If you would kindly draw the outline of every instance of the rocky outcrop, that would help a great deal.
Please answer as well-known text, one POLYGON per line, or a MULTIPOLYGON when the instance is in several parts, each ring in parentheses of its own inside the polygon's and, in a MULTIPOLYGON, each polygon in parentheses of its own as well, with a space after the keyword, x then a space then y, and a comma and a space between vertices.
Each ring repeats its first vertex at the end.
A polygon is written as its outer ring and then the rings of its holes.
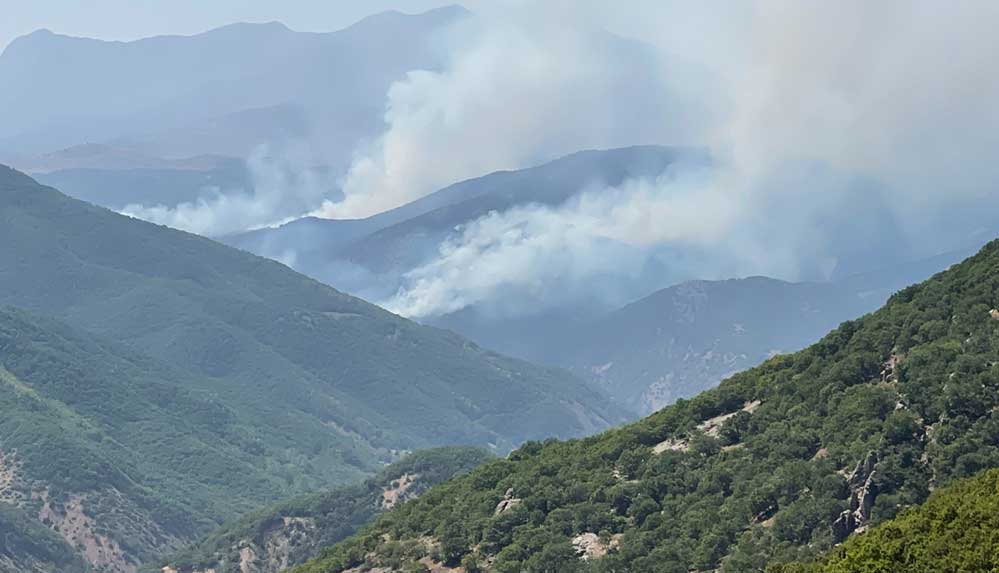
POLYGON ((880 375, 882 382, 898 382, 898 368, 902 361, 902 356, 893 353, 883 365, 880 375))
POLYGON ((585 532, 575 536, 572 540, 572 544, 579 555, 581 560, 586 561, 593 559, 597 559, 604 556, 609 552, 618 548, 622 535, 618 534, 613 535, 607 543, 598 534, 591 532, 585 532))
POLYGON ((381 505, 383 510, 390 510, 398 504, 405 501, 411 497, 409 493, 418 478, 418 474, 412 474, 406 473, 401 476, 390 484, 390 486, 383 489, 381 505))
POLYGON ((85 513, 86 496, 75 494, 70 496, 67 502, 62 504, 52 503, 45 491, 42 496, 42 506, 38 514, 39 520, 49 525, 64 538, 69 545, 78 549, 95 570, 102 573, 133 573, 138 570, 138 565, 125 551, 117 541, 102 533, 102 526, 85 513))
MULTIPOLYGON (((762 404, 758 399, 744 403, 743 407, 736 411, 723 414, 705 420, 697 426, 697 430, 708 436, 715 438, 719 437, 721 429, 726 422, 741 413, 753 414, 762 404)), ((688 451, 690 448, 690 442, 688 438, 684 437, 672 437, 661 442, 653 446, 653 453, 658 455, 668 451, 688 451)))
POLYGON ((860 460, 855 468, 847 477, 847 482, 851 489, 850 507, 842 512, 832 525, 833 535, 840 542, 852 533, 865 527, 869 520, 877 493, 877 488, 875 478, 877 474, 876 468, 878 460, 876 452, 870 452, 864 459, 860 460))
POLYGON ((494 514, 499 515, 516 507, 522 503, 522 499, 513 497, 513 489, 511 488, 505 492, 504 498, 497 504, 494 514))

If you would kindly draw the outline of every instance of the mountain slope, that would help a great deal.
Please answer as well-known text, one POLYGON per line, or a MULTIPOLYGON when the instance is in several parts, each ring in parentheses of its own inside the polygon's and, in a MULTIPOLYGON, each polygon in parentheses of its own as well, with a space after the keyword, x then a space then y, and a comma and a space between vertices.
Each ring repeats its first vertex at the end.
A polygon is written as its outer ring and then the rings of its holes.
POLYGON ((988 470, 973 478, 958 482, 932 494, 927 502, 904 512, 899 516, 860 536, 852 538, 822 561, 810 564, 790 564, 767 569, 773 573, 859 573, 879 571, 946 571, 956 573, 970 573, 999 570, 999 470, 988 470))
MULTIPOLYGON (((601 397, 562 372, 538 368, 487 352, 450 333, 412 323, 297 274, 283 266, 197 237, 131 219, 70 199, 13 171, 0 174, 0 207, 5 225, 0 230, 0 271, 5 285, 0 301, 30 309, 63 315, 69 323, 127 343, 152 355, 219 381, 216 391, 230 399, 253 399, 245 390, 258 391, 265 411, 285 404, 318 422, 340 426, 321 433, 343 437, 343 429, 358 433, 380 446, 421 447, 443 440, 508 443, 552 429, 586 431, 600 426, 601 397), (285 389, 296 383, 301 394, 289 397, 285 389)), ((294 417, 278 413, 286 423, 294 423, 294 417)))
MULTIPOLYGON (((489 445, 502 451, 521 441, 551 433, 569 435, 595 431, 620 418, 620 412, 598 392, 562 371, 540 368, 488 352, 451 333, 421 326, 301 276, 281 265, 190 235, 125 217, 67 197, 15 171, 0 168, 0 303, 61 317, 66 323, 166 364, 178 374, 159 374, 170 392, 195 394, 213 406, 201 414, 189 411, 177 419, 180 425, 215 423, 248 429, 245 436, 233 435, 242 450, 265 462, 267 480, 245 471, 246 487, 232 488, 224 480, 192 472, 187 488, 216 495, 212 503, 181 507, 180 517, 188 526, 149 545, 150 552, 172 547, 174 537, 205 533, 207 516, 220 520, 252 505, 355 480, 398 451, 450 443, 489 445)), ((213 448, 178 444, 156 453, 167 457, 189 451, 208 457, 206 468, 214 468, 213 448)), ((142 482, 158 495, 167 495, 164 484, 150 478, 154 468, 176 462, 146 455, 150 470, 142 482)), ((108 424, 128 421, 128 409, 105 412, 108 424)), ((0 433, 0 443, 12 438, 0 433)))
POLYGON ((662 290, 577 329, 563 350, 564 355, 546 362, 566 365, 601 382, 621 401, 646 415, 678 399, 695 395, 734 373, 758 364, 774 354, 796 350, 820 337, 845 319, 856 317, 876 307, 876 301, 869 302, 840 285, 825 283, 791 283, 763 277, 719 281, 692 281, 662 290))
POLYGON ((774 354, 792 352, 811 344, 838 324, 879 308, 896 290, 925 279, 974 253, 981 246, 949 252, 928 259, 896 263, 875 271, 828 282, 789 282, 763 277, 739 279, 689 281, 660 290, 611 312, 589 318, 579 313, 546 313, 503 320, 471 309, 433 319, 430 323, 457 331, 480 344, 532 362, 563 367, 594 382, 631 410, 645 415, 680 398, 688 398, 714 386, 729 375, 759 364, 774 354))
POLYGON ((974 248, 946 253, 924 260, 896 264, 877 271, 830 282, 788 282, 762 277, 716 281, 691 281, 661 290, 599 318, 567 325, 562 333, 549 339, 563 342, 547 345, 524 339, 522 348, 512 348, 487 334, 457 329, 483 344, 534 362, 559 365, 602 385, 616 399, 645 415, 680 398, 688 398, 709 388, 734 373, 756 365, 775 354, 796 351, 813 342, 840 323, 879 308, 896 290, 923 280, 976 252, 974 248))
POLYGON ((165 565, 182 573, 213 568, 218 573, 274 573, 314 557, 322 547, 335 543, 351 534, 378 514, 422 493, 430 487, 471 469, 493 457, 487 451, 474 448, 445 447, 416 452, 390 465, 362 483, 320 493, 306 495, 259 510, 221 528, 197 544, 168 559, 165 565))
POLYGON ((438 487, 377 520, 373 526, 295 571, 310 572, 343 571, 361 565, 400 570, 417 560, 496 571, 620 571, 761 570, 769 563, 811 558, 861 528, 892 518, 905 506, 923 502, 931 490, 999 463, 999 283, 999 241, 994 241, 971 258, 921 284, 899 291, 880 311, 842 325, 816 344, 796 354, 778 357, 723 382, 720 387, 664 409, 635 424, 581 441, 531 443, 510 455, 438 487))
POLYGON ((284 451, 264 434, 265 429, 243 424, 234 412, 197 387, 205 383, 131 350, 52 320, 34 316, 15 309, 0 307, 0 454, 0 499, 51 527, 101 571, 131 571, 142 561, 209 529, 226 516, 234 516, 268 500, 297 481, 317 483, 316 478, 302 477, 281 461, 284 451))

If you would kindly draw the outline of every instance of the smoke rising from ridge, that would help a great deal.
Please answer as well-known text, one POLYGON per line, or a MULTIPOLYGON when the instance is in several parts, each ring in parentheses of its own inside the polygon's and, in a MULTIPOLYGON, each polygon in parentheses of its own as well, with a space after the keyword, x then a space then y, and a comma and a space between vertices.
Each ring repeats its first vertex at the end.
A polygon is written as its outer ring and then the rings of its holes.
POLYGON ((665 132, 679 139, 687 128, 683 112, 697 108, 700 104, 670 91, 664 83, 655 53, 649 47, 577 22, 554 23, 567 15, 534 3, 465 19, 456 24, 447 38, 448 59, 443 71, 412 71, 388 90, 385 117, 387 130, 374 141, 359 148, 342 184, 345 200, 326 203, 317 215, 332 218, 353 218, 367 216, 404 204, 452 183, 498 170, 522 168, 583 149, 616 147, 658 141, 665 132))
MULTIPOLYGON (((686 5, 630 4, 635 18, 656 14, 666 37, 658 45, 663 82, 681 102, 692 87, 716 86, 703 107, 685 107, 681 130, 672 130, 663 122, 649 122, 661 144, 707 141, 716 161, 711 177, 685 177, 683 173, 592 192, 557 209, 522 206, 467 223, 443 245, 435 258, 406 274, 399 292, 384 304, 409 316, 435 316, 500 298, 520 300, 520 307, 540 308, 564 303, 566 288, 609 273, 631 281, 638 267, 654 259, 675 267, 668 279, 705 278, 762 273, 789 279, 814 279, 961 246, 999 229, 999 168, 993 159, 999 149, 999 76, 993 27, 999 22, 999 7, 971 3, 943 6, 928 2, 804 4, 766 1, 737 14, 718 11, 706 17, 702 6, 693 20, 727 36, 716 47, 705 41, 689 47, 670 39, 668 31, 686 23, 686 5), (697 262, 674 255, 683 250, 699 253, 697 262)), ((505 97, 520 92, 502 73, 491 77, 491 96, 499 102, 470 114, 448 114, 445 110, 464 109, 479 79, 473 72, 493 69, 467 63, 425 80, 424 95, 440 90, 438 117, 448 120, 423 124, 420 139, 440 140, 500 123, 511 109, 545 126, 543 131, 493 129, 490 145, 515 161, 516 150, 552 149, 543 138, 586 121, 585 113, 559 117, 549 99, 533 107, 505 97)), ((477 165, 490 148, 461 144, 448 148, 446 164, 423 162, 406 193, 419 194, 465 174, 459 166, 477 165)), ((532 91, 567 100, 565 85, 539 74, 529 77, 532 91)), ((545 52, 554 69, 582 57, 587 47, 545 52)), ((428 108, 415 105, 390 120, 386 138, 398 136, 394 130, 428 108)), ((363 185, 353 195, 367 200, 384 192, 380 184, 363 185)), ((592 5, 581 22, 597 26, 603 7, 592 5)), ((379 181, 408 172, 382 168, 379 181)), ((633 108, 627 95, 613 103, 621 109, 633 108)))

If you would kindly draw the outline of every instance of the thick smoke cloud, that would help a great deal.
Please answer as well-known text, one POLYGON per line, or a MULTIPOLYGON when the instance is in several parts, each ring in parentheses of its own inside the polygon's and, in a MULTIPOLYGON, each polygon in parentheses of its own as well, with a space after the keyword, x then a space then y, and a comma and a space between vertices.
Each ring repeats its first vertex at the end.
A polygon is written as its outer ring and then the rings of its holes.
MULTIPOLYGON (((999 228, 999 163, 999 65, 994 27, 999 21, 999 8, 985 3, 827 3, 765 2, 736 14, 675 5, 631 5, 630 18, 661 21, 662 37, 647 36, 659 49, 663 81, 677 102, 713 83, 716 93, 706 93, 704 108, 664 108, 685 118, 683 122, 650 122, 660 143, 708 142, 716 165, 711 176, 677 174, 591 192, 557 209, 523 206, 466 224, 441 248, 437 258, 408 273, 398 293, 384 304, 410 316, 435 316, 501 298, 518 300, 517 308, 564 304, 569 287, 612 272, 625 284, 650 260, 673 266, 661 280, 755 274, 794 279, 816 279, 893 264, 894 260, 930 255, 986 238, 999 228), (705 26, 700 35, 719 40, 681 43, 667 33, 686 21, 705 26)), ((482 157, 497 148, 503 161, 524 160, 515 150, 549 149, 547 133, 569 133, 588 118, 584 112, 562 116, 552 111, 574 91, 541 73, 528 78, 532 93, 549 94, 558 103, 506 100, 506 94, 523 93, 503 70, 520 67, 524 54, 515 50, 515 59, 454 67, 437 77, 425 77, 422 92, 435 103, 399 109, 385 137, 431 107, 437 120, 422 122, 419 139, 443 143, 462 133, 491 133, 490 145, 476 146, 460 140, 442 156, 438 144, 410 171, 378 167, 373 186, 357 180, 353 196, 367 200, 385 192, 388 205, 465 174, 453 165, 483 168, 482 157), (482 74, 489 74, 491 107, 473 107, 475 113, 447 113, 488 98, 474 91, 482 74), (512 113, 538 129, 493 128, 512 113), (401 175, 398 185, 385 183, 387 175, 401 175)), ((535 44, 556 70, 588 54, 586 44, 559 51, 535 44)), ((630 110, 634 101, 624 94, 613 105, 630 110)), ((583 12, 599 20, 605 8, 597 6, 583 12)))
POLYGON ((283 149, 277 154, 266 146, 258 146, 245 162, 253 188, 247 189, 206 189, 206 195, 193 202, 184 202, 173 206, 163 205, 128 205, 122 210, 124 214, 179 229, 207 236, 220 236, 281 223, 301 216, 315 209, 331 196, 335 184, 327 173, 312 166, 308 153, 298 149, 283 149))
POLYGON ((342 185, 346 200, 326 203, 318 215, 334 218, 357 218, 393 208, 452 183, 498 170, 521 168, 582 149, 614 147, 659 141, 666 132, 679 140, 687 129, 686 114, 700 105, 697 100, 666 88, 655 52, 648 46, 613 35, 570 17, 574 10, 556 12, 540 4, 530 4, 464 19, 453 28, 445 43, 448 55, 443 71, 413 71, 392 86, 387 95, 385 134, 359 149, 342 185))

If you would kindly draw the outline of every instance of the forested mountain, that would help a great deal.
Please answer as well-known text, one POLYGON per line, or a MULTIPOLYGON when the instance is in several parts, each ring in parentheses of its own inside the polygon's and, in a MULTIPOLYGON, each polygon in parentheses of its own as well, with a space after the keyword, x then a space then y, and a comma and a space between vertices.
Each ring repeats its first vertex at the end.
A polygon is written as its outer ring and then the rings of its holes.
POLYGON ((999 336, 999 241, 994 241, 971 258, 930 279, 896 293, 881 310, 843 324, 806 350, 773 358, 762 365, 729 378, 717 388, 665 408, 634 424, 583 440, 534 442, 445 484, 377 519, 373 526, 327 551, 322 557, 295 570, 300 573, 316 573, 382 567, 386 570, 418 570, 429 565, 491 571, 758 571, 781 562, 810 560, 857 531, 896 517, 903 508, 924 502, 932 490, 999 464, 999 336))
MULTIPOLYGON (((273 498, 274 492, 303 487, 295 481, 322 482, 305 476, 287 464, 281 443, 266 439, 266 432, 224 405, 209 392, 208 383, 127 348, 57 322, 9 308, 0 308, 0 467, 0 495, 5 517, 20 512, 36 524, 49 526, 66 540, 68 551, 80 553, 100 571, 131 571, 141 560, 153 557, 212 527, 224 516, 235 516, 273 498)), ((33 553, 22 546, 9 549, 14 556, 33 553)), ((38 534, 15 525, 13 533, 23 532, 28 539, 38 534)), ((36 540, 44 547, 53 547, 43 535, 36 540)), ((344 468, 347 474, 358 475, 358 468, 344 468)))
MULTIPOLYGON (((130 510, 118 516, 139 529, 118 535, 110 521, 94 525, 121 545, 133 534, 142 535, 142 546, 121 549, 135 556, 157 553, 204 533, 218 521, 262 503, 358 479, 401 451, 453 442, 489 446, 502 451, 526 439, 593 432, 622 419, 619 410, 597 391, 563 371, 540 368, 486 351, 451 333, 415 324, 306 278, 277 263, 191 235, 132 219, 67 197, 5 167, 0 172, 0 304, 15 305, 31 313, 57 315, 77 333, 78 347, 91 336, 132 354, 130 370, 88 349, 57 364, 18 344, 0 345, 0 359, 16 387, 34 388, 42 400, 31 434, 17 434, 24 426, 13 421, 0 436, 0 448, 77 469, 69 477, 50 466, 54 478, 63 475, 58 501, 89 515, 112 509, 99 484, 131 492, 119 501, 130 510), (17 439, 53 432, 59 455, 18 448, 17 439), (65 395, 49 395, 34 376, 53 380, 65 395), (113 463, 104 463, 106 447, 129 450, 113 463), (97 370, 82 379, 71 369, 85 363, 97 370), (80 432, 59 424, 98 424, 95 430, 80 432), (68 400, 72 416, 56 415, 68 400), (129 383, 129 379, 149 379, 148 387, 129 383)), ((13 342, 30 342, 20 325, 12 329, 13 342)))
MULTIPOLYGON (((477 466, 493 457, 488 451, 470 447, 444 447, 416 452, 390 465, 362 483, 319 493, 306 495, 255 511, 219 529, 197 544, 166 560, 164 565, 182 573, 212 569, 219 573, 275 573, 315 557, 322 548, 342 540, 377 515, 421 494, 429 488, 477 466)), ((161 568, 149 566, 151 572, 161 568)))

